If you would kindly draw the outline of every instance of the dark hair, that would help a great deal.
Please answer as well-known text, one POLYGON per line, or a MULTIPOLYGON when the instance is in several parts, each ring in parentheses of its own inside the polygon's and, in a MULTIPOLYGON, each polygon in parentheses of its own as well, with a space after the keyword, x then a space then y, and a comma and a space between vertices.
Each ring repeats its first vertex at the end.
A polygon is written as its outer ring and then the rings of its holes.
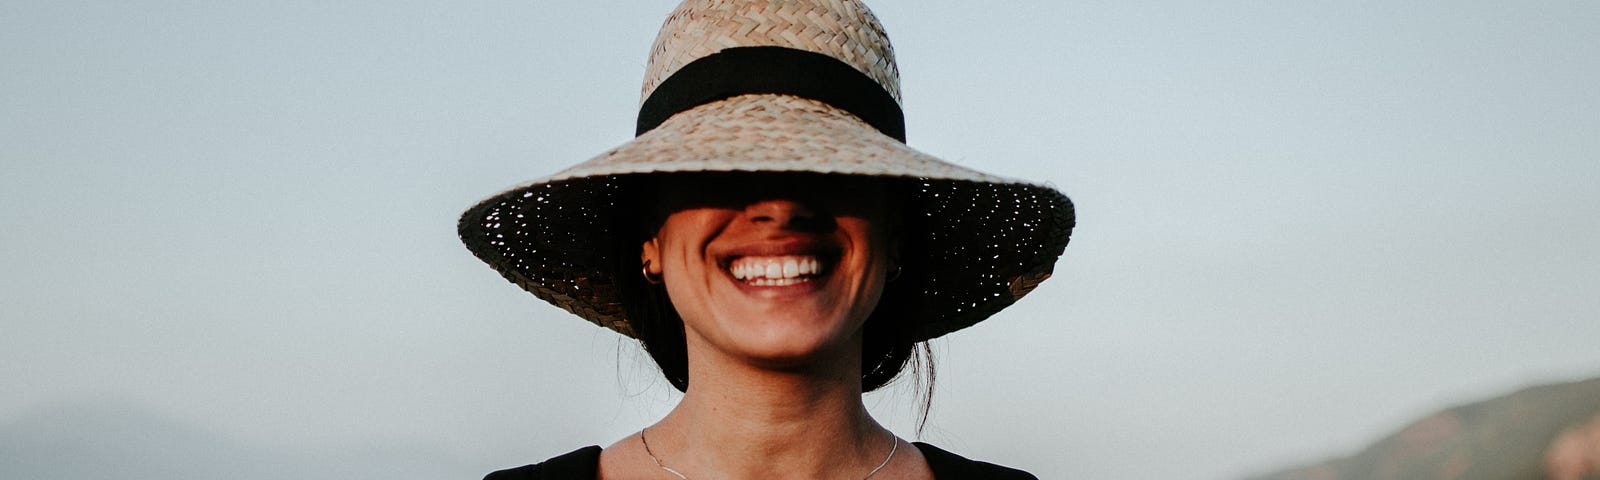
MULTIPOLYGON (((654 237, 664 219, 657 215, 639 213, 651 211, 657 193, 656 184, 672 175, 622 177, 617 205, 622 214, 611 216, 621 223, 611 231, 620 232, 616 248, 619 295, 633 333, 673 387, 686 392, 689 380, 684 325, 662 285, 652 285, 643 278, 638 260, 640 245, 654 237)), ((876 307, 865 322, 861 358, 861 385, 864 392, 873 391, 891 382, 910 364, 918 386, 926 390, 920 413, 925 421, 931 401, 934 375, 932 355, 926 343, 915 340, 917 322, 906 313, 914 310, 910 303, 919 284, 906 278, 888 282, 876 307), (920 379, 924 371, 927 377, 926 384, 920 379)), ((910 190, 901 182, 885 178, 889 183, 890 195, 904 219, 899 231, 918 231, 912 223, 923 217, 909 211, 904 200, 910 190)), ((900 234, 902 258, 921 258, 922 240, 900 234)), ((901 276, 909 277, 918 266, 905 265, 901 276)))

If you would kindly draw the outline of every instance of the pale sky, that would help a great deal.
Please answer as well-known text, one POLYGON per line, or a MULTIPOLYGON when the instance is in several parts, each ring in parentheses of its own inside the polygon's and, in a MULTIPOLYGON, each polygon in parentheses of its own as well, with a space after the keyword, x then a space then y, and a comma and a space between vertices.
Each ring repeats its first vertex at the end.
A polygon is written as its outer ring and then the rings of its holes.
MULTIPOLYGON (((967 456, 1026 469, 1048 479, 1231 478, 1349 452, 1432 410, 1537 383, 1600 376, 1600 1, 1217 2, 868 0, 897 45, 912 147, 996 174, 1053 182, 1076 201, 1080 224, 1052 280, 1000 316, 935 342, 940 377, 923 439, 967 456)), ((13 0, 0 5, 0 422, 0 478, 128 478, 468 478, 620 438, 661 416, 675 398, 637 348, 512 286, 471 256, 454 237, 455 216, 484 195, 548 174, 629 140, 648 47, 674 1, 498 2, 13 0)), ((906 386, 867 397, 874 411, 904 437, 915 438, 913 389, 906 386)))

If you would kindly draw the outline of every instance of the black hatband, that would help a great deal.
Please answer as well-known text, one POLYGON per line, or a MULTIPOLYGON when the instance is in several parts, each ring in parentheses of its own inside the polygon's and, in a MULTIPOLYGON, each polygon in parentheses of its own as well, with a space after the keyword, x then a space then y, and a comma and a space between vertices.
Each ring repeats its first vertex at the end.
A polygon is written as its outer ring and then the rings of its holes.
POLYGON ((731 48, 694 61, 683 67, 659 85, 642 105, 638 116, 636 135, 641 135, 655 128, 671 116, 707 103, 746 94, 776 94, 791 95, 823 102, 851 113, 890 137, 905 141, 904 115, 898 103, 877 81, 844 62, 824 54, 782 47, 763 46, 731 48))

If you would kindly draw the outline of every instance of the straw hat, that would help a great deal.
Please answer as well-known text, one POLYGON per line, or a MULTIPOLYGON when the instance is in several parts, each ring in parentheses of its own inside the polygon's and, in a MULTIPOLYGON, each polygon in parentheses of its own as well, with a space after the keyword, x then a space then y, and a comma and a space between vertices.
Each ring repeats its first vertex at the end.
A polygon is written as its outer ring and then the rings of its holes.
POLYGON ((633 336, 619 298, 620 282, 640 281, 637 255, 612 242, 623 236, 619 220, 632 213, 618 208, 635 178, 672 172, 801 172, 895 178, 907 185, 906 218, 921 258, 902 258, 904 273, 897 283, 915 292, 902 321, 915 322, 918 341, 969 326, 1014 303, 1049 276, 1075 225, 1071 202, 1049 186, 990 175, 942 161, 905 145, 898 72, 888 38, 874 15, 857 0, 686 0, 667 19, 653 47, 645 78, 636 139, 568 169, 489 197, 464 213, 457 228, 468 249, 511 281, 540 298, 599 325, 633 336))

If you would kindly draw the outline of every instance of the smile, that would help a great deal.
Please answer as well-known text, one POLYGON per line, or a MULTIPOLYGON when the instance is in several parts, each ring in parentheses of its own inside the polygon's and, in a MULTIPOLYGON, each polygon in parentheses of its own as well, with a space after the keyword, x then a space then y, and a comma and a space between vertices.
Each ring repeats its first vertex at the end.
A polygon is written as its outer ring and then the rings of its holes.
POLYGON ((734 259, 728 265, 728 270, 734 278, 752 286, 787 286, 808 282, 822 273, 822 262, 818 257, 806 255, 785 255, 783 256, 747 256, 734 259))

